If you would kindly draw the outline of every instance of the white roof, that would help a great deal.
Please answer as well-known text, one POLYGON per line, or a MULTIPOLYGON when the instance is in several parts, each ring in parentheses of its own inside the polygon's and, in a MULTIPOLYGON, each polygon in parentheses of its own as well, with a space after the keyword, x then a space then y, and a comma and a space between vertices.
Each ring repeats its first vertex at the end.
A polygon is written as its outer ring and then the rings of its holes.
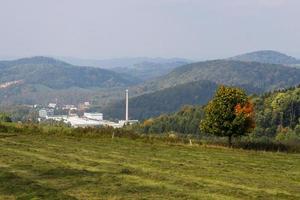
POLYGON ((102 125, 99 122, 99 121, 82 118, 80 118, 76 116, 74 117, 69 117, 65 120, 68 122, 73 126, 93 126, 102 125))
POLYGON ((89 113, 85 112, 84 115, 97 116, 102 116, 104 114, 100 113, 89 113))

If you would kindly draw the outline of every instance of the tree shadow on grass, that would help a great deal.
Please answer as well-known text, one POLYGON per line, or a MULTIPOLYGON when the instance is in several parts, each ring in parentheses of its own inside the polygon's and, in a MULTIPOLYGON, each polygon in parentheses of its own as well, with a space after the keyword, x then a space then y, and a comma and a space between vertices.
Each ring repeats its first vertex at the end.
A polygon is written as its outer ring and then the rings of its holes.
POLYGON ((24 178, 17 175, 11 172, 9 172, 7 168, 0 168, 0 193, 6 195, 11 195, 13 196, 17 199, 41 199, 62 200, 76 200, 76 198, 62 193, 61 191, 51 188, 43 186, 29 179, 24 178))
POLYGON ((88 171, 83 169, 83 170, 74 169, 59 167, 57 168, 53 168, 48 170, 41 173, 40 176, 44 178, 59 178, 69 176, 77 177, 76 176, 80 177, 89 176, 94 176, 95 174, 99 174, 101 173, 92 172, 88 171))
POLYGON ((4 133, 0 133, 0 139, 3 138, 14 137, 19 135, 16 134, 10 134, 4 133))

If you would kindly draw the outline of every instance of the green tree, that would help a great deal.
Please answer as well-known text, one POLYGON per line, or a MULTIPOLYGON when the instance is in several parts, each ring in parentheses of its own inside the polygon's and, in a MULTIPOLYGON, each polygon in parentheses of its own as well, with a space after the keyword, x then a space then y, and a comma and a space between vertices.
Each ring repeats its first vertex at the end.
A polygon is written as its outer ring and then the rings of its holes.
POLYGON ((6 114, 4 113, 0 113, 0 122, 12 122, 11 118, 6 114))
POLYGON ((218 89, 214 97, 208 104, 205 108, 205 115, 204 119, 200 123, 200 128, 201 132, 223 137, 228 137, 229 146, 231 142, 233 136, 239 136, 244 135, 248 132, 254 127, 253 112, 253 107, 244 91, 238 88, 221 86, 218 89))

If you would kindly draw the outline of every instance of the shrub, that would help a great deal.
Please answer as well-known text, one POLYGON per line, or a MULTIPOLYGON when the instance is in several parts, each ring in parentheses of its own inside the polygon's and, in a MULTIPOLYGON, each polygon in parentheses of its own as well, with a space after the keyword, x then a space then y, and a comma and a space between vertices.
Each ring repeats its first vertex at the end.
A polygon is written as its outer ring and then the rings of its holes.
POLYGON ((277 134, 276 135, 276 140, 279 141, 297 140, 300 140, 300 134, 296 133, 299 131, 298 128, 298 127, 293 130, 292 129, 287 127, 288 128, 283 128, 279 127, 278 130, 277 134))
POLYGON ((0 113, 0 122, 12 122, 11 118, 6 114, 4 113, 0 113))

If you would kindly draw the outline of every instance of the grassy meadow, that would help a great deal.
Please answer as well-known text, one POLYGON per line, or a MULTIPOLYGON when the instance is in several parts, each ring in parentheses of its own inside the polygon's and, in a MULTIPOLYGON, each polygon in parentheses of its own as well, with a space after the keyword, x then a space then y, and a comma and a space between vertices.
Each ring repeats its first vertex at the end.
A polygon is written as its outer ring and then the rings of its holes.
POLYGON ((159 142, 152 143, 124 138, 102 138, 80 137, 35 134, 0 134, 0 199, 80 199, 84 200, 103 199, 245 199, 300 199, 300 154, 294 154, 250 151, 217 147, 178 145, 159 142))

